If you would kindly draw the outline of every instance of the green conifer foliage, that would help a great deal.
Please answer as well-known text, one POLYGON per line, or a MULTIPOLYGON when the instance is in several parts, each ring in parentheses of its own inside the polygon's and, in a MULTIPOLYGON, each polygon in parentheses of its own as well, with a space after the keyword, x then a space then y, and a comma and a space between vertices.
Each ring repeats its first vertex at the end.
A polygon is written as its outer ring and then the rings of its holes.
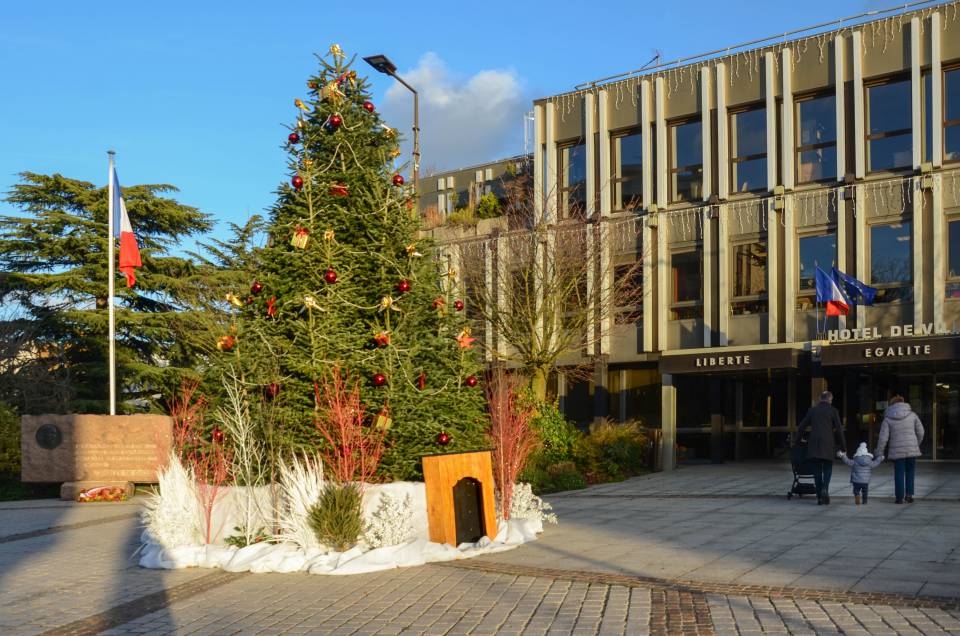
MULTIPOLYGON (((108 188, 58 175, 23 174, 6 199, 22 214, 0 216, 0 306, 4 311, 0 324, 5 344, 19 339, 12 361, 31 361, 36 369, 21 369, 11 375, 9 364, 0 375, 0 390, 24 412, 107 412, 108 334, 107 272, 108 188), (17 378, 30 378, 28 385, 17 378)), ((118 408, 127 410, 126 400, 139 399, 143 405, 154 406, 152 396, 175 384, 181 374, 190 372, 204 352, 197 337, 207 318, 195 311, 197 267, 191 260, 170 253, 185 239, 210 229, 209 216, 166 195, 177 190, 169 185, 125 186, 123 193, 139 244, 143 266, 136 271, 136 286, 128 289, 117 271, 116 306, 118 408)))
POLYGON ((237 311, 234 346, 220 357, 224 363, 242 370, 247 383, 259 383, 283 408, 282 436, 293 451, 321 444, 313 420, 318 414, 313 387, 334 365, 361 381, 361 395, 371 426, 389 426, 381 473, 384 478, 403 479, 419 476, 422 454, 484 447, 485 418, 480 362, 465 330, 465 316, 454 308, 458 295, 448 263, 438 258, 431 244, 417 237, 418 223, 410 184, 401 184, 394 163, 399 154, 397 132, 384 124, 371 103, 366 84, 335 46, 321 59, 319 72, 308 81, 309 99, 297 100, 297 118, 290 131, 288 181, 280 187, 268 226, 268 244, 259 255, 261 291, 237 311), (437 446, 437 436, 444 431, 453 439, 448 446, 437 446))

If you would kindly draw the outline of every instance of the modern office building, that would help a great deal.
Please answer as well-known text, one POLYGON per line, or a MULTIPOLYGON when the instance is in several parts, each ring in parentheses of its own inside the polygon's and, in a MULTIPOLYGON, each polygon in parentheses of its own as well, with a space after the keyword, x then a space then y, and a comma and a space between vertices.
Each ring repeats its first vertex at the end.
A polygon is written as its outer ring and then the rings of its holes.
MULTIPOLYGON (((901 392, 918 413, 928 432, 921 447, 925 458, 939 461, 960 460, 960 147, 960 2, 917 4, 914 11, 882 13, 881 19, 851 18, 830 27, 773 38, 757 48, 740 47, 584 85, 571 92, 535 100, 533 176, 538 216, 547 224, 607 228, 596 235, 620 238, 598 245, 599 259, 642 261, 643 302, 623 315, 604 316, 604 335, 584 354, 596 367, 590 382, 557 381, 568 414, 584 422, 600 417, 635 419, 662 429, 664 466, 678 459, 733 460, 774 456, 785 447, 787 436, 822 389, 830 388, 843 418, 849 443, 875 440, 889 393, 901 392), (815 267, 834 267, 880 290, 872 306, 857 305, 848 316, 826 318, 814 300, 815 267)), ((589 284, 605 287, 596 275, 589 284)))

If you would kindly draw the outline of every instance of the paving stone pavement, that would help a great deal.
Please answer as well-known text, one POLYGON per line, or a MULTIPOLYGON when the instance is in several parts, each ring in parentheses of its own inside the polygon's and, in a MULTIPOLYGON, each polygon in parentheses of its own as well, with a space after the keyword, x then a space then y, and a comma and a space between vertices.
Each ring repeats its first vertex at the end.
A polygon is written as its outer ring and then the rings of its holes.
MULTIPOLYGON (((0 635, 165 634, 582 634, 587 635, 960 634, 960 586, 957 582, 960 504, 946 496, 907 507, 873 501, 867 509, 836 503, 827 508, 765 495, 777 487, 773 475, 753 493, 730 499, 724 487, 748 482, 749 464, 737 467, 698 467, 550 498, 560 515, 561 525, 549 527, 539 541, 493 557, 347 577, 233 574, 210 570, 151 571, 138 568, 133 557, 139 536, 137 505, 80 505, 45 502, 0 505, 0 635)), ((953 474, 937 472, 940 492, 950 492, 960 481, 960 467, 953 474)))

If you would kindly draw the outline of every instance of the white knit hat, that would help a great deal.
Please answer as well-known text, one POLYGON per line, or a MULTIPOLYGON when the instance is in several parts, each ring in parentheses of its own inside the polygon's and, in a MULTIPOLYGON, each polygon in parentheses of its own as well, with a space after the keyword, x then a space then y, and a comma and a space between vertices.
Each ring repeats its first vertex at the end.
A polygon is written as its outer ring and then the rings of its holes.
POLYGON ((873 456, 867 449, 867 444, 862 442, 859 445, 853 457, 865 456, 869 456, 872 460, 873 456))

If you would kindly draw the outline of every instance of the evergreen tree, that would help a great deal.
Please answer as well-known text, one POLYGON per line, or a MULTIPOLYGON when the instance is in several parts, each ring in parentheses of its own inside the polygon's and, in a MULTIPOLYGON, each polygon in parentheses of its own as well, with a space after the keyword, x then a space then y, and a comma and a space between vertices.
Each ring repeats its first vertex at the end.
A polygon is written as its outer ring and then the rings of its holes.
POLYGON ((285 442, 294 448, 320 444, 315 428, 317 384, 335 365, 361 383, 361 396, 373 426, 388 426, 387 448, 382 465, 383 476, 400 479, 418 476, 420 455, 436 452, 484 447, 485 414, 479 364, 453 284, 453 277, 426 240, 418 239, 413 194, 393 165, 399 153, 397 133, 382 122, 369 98, 366 84, 334 44, 308 85, 311 99, 294 101, 299 111, 288 139, 290 181, 279 188, 268 226, 269 243, 258 257, 261 268, 231 332, 221 335, 221 364, 241 370, 247 384, 258 384, 282 406, 285 442))
MULTIPOLYGON (((0 379, 7 400, 29 412, 46 411, 107 412, 108 344, 107 272, 108 188, 62 176, 23 173, 6 200, 22 211, 21 215, 0 216, 0 303, 7 311, 0 323, 3 337, 16 339, 17 359, 51 360, 44 370, 58 390, 47 399, 35 399, 37 391, 44 396, 48 387, 38 372, 29 373, 31 384, 26 386, 10 373, 0 379)), ((119 272, 116 287, 118 402, 138 397, 150 403, 152 395, 163 390, 177 376, 194 366, 201 352, 193 344, 206 319, 192 308, 197 270, 190 260, 170 254, 183 239, 210 229, 208 216, 165 195, 177 189, 168 185, 125 186, 123 193, 139 243, 142 261, 135 286, 127 289, 119 272)), ((16 365, 3 367, 5 371, 16 370, 16 365)))

